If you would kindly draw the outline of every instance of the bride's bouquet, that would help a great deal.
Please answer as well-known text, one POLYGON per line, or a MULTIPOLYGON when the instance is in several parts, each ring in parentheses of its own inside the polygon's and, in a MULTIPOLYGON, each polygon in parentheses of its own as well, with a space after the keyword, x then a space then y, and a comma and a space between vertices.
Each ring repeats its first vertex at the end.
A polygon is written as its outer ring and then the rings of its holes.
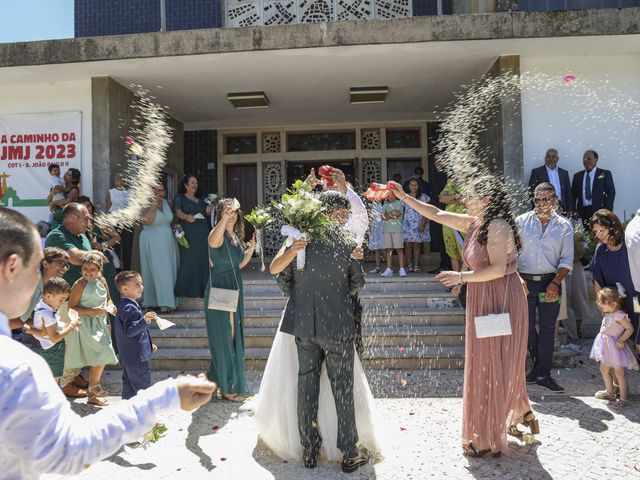
MULTIPOLYGON (((318 240, 322 238, 331 224, 326 208, 318 198, 313 195, 311 186, 299 179, 292 186, 281 198, 279 202, 273 201, 274 208, 282 214, 287 223, 281 227, 281 234, 286 237, 286 245, 290 246, 294 240, 318 240)), ((300 271, 304 270, 305 260, 305 249, 297 254, 297 269, 300 271)))
POLYGON ((265 272, 264 258, 263 229, 273 222, 273 217, 270 213, 268 208, 264 207, 259 208, 254 208, 251 213, 244 216, 244 219, 253 226, 256 232, 256 246, 258 254, 261 260, 261 272, 265 272))

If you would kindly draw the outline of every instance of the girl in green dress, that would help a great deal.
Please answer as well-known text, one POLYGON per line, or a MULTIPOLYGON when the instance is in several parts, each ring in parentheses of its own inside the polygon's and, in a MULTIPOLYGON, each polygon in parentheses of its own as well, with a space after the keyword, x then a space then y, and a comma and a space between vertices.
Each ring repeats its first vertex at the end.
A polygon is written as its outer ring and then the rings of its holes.
POLYGON ((182 180, 179 191, 173 202, 173 208, 189 244, 189 248, 180 248, 180 259, 175 292, 175 297, 202 298, 208 281, 207 254, 207 237, 209 233, 208 219, 211 212, 211 205, 207 205, 199 195, 197 178, 193 175, 186 175, 182 180))
POLYGON ((255 235, 248 247, 244 247, 242 239, 244 238, 244 217, 241 209, 232 209, 233 199, 222 199, 217 206, 216 225, 209 235, 208 243, 211 266, 209 279, 211 283, 204 294, 207 331, 212 360, 208 373, 208 379, 217 383, 219 395, 227 400, 243 402, 248 391, 244 359, 244 333, 243 286, 240 271, 249 261, 255 249, 255 235), (238 289, 240 293, 237 308, 233 313, 208 309, 209 287, 228 289, 238 289))
POLYGON ((104 406, 108 402, 102 398, 109 393, 100 386, 100 380, 106 364, 117 364, 117 360, 112 343, 106 308, 111 299, 106 281, 102 275, 102 259, 95 253, 89 253, 84 256, 82 263, 82 277, 73 285, 69 299, 69 308, 74 310, 78 313, 82 323, 78 331, 74 331, 66 337, 65 368, 82 368, 90 365, 89 380, 88 403, 99 406, 104 406))

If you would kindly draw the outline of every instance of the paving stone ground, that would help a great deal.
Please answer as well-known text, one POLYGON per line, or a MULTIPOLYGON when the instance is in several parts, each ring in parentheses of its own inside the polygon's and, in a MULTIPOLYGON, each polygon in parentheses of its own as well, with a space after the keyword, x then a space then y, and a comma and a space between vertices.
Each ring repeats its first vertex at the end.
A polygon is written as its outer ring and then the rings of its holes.
MULTIPOLYGON (((461 455, 460 439, 462 371, 373 371, 368 373, 385 438, 384 457, 350 475, 341 473, 338 464, 321 463, 316 470, 307 470, 298 464, 284 463, 259 442, 252 417, 252 402, 241 405, 214 400, 194 413, 175 412, 162 419, 168 428, 168 434, 147 449, 125 447, 109 458, 92 466, 77 478, 96 480, 132 479, 281 479, 483 479, 625 479, 640 478, 640 372, 628 372, 632 404, 624 410, 616 411, 609 409, 606 402, 595 399, 592 394, 603 387, 597 365, 581 354, 578 368, 552 371, 553 375, 566 390, 564 395, 554 395, 539 386, 529 386, 529 393, 542 427, 538 445, 525 445, 515 440, 509 442, 510 452, 500 458, 469 459, 461 455), (408 381, 403 388, 399 378, 408 381)), ((106 374, 104 383, 116 396, 120 390, 119 371, 111 371, 106 374)), ((73 408, 83 416, 97 410, 78 399, 73 408)), ((257 393, 261 373, 250 372, 250 388, 257 393)), ((164 379, 170 372, 154 372, 153 381, 164 379)), ((64 478, 56 475, 45 475, 47 480, 64 478)), ((119 401, 118 397, 109 397, 112 403, 119 401)))

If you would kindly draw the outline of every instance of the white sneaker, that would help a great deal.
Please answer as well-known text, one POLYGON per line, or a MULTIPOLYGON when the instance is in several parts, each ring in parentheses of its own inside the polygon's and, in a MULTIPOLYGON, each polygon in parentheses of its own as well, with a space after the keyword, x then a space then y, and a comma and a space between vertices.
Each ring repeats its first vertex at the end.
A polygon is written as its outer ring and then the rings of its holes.
POLYGON ((393 270, 390 268, 386 268, 384 272, 380 275, 383 277, 392 277, 393 275, 393 270))
POLYGON ((380 273, 380 268, 377 267, 369 271, 370 274, 375 274, 380 273))
POLYGON ((405 269, 406 268, 400 268, 399 272, 399 276, 402 277, 407 277, 407 273, 405 269))

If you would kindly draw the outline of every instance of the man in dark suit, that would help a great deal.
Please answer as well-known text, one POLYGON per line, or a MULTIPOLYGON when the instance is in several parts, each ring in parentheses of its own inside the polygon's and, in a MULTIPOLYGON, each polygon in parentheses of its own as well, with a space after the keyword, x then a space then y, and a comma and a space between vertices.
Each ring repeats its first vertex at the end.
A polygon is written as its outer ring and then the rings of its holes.
POLYGON ((532 169, 529 181, 529 187, 532 193, 539 184, 544 183, 551 183, 554 187, 558 199, 563 210, 567 213, 573 212, 574 208, 574 203, 568 171, 557 166, 559 160, 558 151, 553 148, 549 148, 546 152, 544 161, 545 165, 532 169))
POLYGON ((575 204, 575 210, 582 220, 586 228, 588 228, 588 221, 596 210, 603 209, 613 210, 614 206, 615 193, 615 188, 612 176, 611 171, 597 168, 598 156, 597 152, 593 150, 586 150, 583 156, 583 163, 585 170, 576 173, 573 178, 572 187, 572 192, 575 204))
MULTIPOLYGON (((298 384, 298 426, 303 447, 303 460, 306 468, 315 468, 322 441, 316 424, 318 411, 321 366, 325 361, 334 397, 338 422, 337 447, 343 452, 342 471, 349 473, 370 461, 368 452, 357 448, 358 436, 355 420, 355 409, 353 396, 354 342, 356 331, 351 295, 355 294, 365 283, 361 263, 351 258, 355 242, 344 228, 331 228, 325 241, 313 241, 306 246, 306 263, 303 271, 294 268, 297 251, 305 247, 296 240, 291 247, 281 250, 273 261, 270 268, 271 273, 279 273, 278 284, 288 298, 280 330, 295 336, 299 363, 298 384)), ((351 204, 346 196, 336 191, 328 191, 321 194, 320 198, 327 206, 333 220, 342 225, 347 223, 351 204)))

